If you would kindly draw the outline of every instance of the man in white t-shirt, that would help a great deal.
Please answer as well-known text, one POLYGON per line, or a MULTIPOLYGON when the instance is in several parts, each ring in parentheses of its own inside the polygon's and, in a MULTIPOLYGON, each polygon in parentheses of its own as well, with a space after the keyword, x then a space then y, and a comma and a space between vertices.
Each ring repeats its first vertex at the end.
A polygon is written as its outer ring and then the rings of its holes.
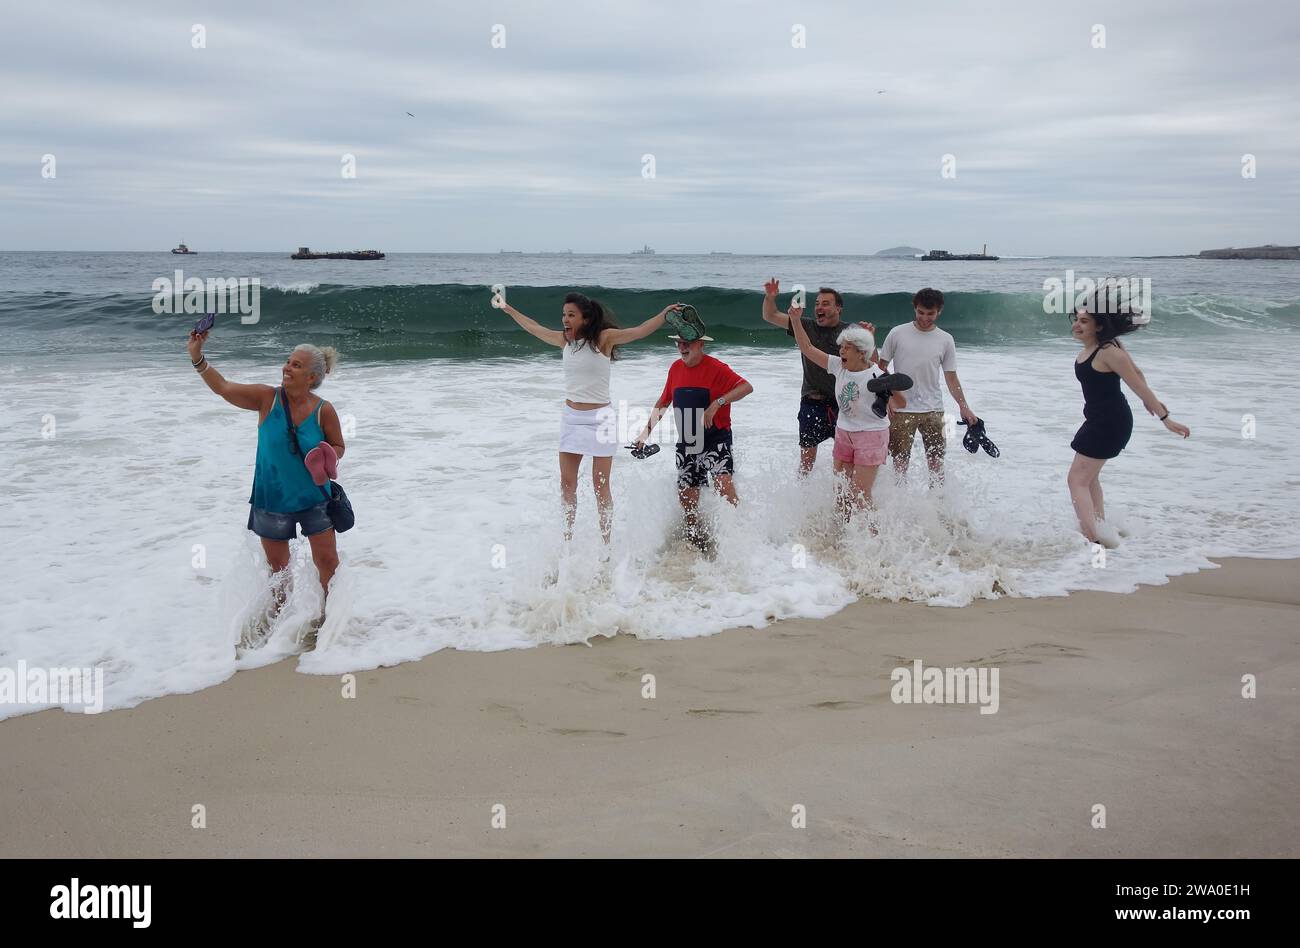
POLYGON ((926 287, 913 295, 914 321, 892 328, 880 350, 880 365, 885 368, 893 361, 893 371, 910 376, 914 384, 908 395, 905 409, 891 409, 889 452, 899 475, 906 475, 916 431, 920 432, 933 483, 942 480, 945 445, 943 427, 943 397, 940 385, 941 376, 958 407, 963 420, 973 424, 978 418, 967 404, 956 372, 955 343, 951 335, 936 325, 944 304, 943 292, 926 287))

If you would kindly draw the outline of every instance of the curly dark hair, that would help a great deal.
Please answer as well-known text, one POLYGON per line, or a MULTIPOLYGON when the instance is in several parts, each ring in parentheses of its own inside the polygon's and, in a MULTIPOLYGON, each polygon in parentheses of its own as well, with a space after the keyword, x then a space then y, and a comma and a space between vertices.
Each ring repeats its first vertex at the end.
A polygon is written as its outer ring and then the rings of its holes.
POLYGON ((918 291, 914 296, 912 300, 913 307, 936 308, 942 310, 944 303, 944 297, 942 292, 936 289, 927 287, 918 291))

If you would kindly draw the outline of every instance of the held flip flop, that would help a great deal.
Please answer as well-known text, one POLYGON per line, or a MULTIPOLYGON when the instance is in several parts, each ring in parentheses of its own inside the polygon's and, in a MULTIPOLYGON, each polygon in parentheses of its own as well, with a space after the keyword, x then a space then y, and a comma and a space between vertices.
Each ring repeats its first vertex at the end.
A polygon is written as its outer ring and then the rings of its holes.
POLYGON ((987 437, 983 420, 977 418, 976 423, 970 424, 963 420, 956 422, 960 425, 968 426, 968 430, 963 439, 963 445, 969 453, 976 453, 982 447, 989 456, 995 458, 1000 457, 1000 451, 994 443, 987 437))
POLYGON ((645 444, 639 445, 634 444, 625 446, 630 449, 632 456, 638 460, 645 459, 656 454, 660 451, 660 445, 656 444, 645 444))
POLYGON ((896 391, 906 391, 914 385, 913 381, 909 376, 899 373, 887 373, 868 381, 866 386, 869 392, 875 393, 876 397, 871 407, 872 412, 882 419, 888 416, 888 403, 892 393, 896 391))
POLYGON ((304 462, 317 486, 324 486, 328 481, 337 478, 338 457, 334 448, 327 442, 322 442, 305 455, 304 462))
POLYGON ((694 306, 685 303, 679 311, 671 311, 666 315, 665 320, 684 341, 693 341, 697 339, 711 339, 706 334, 706 328, 694 306))
POLYGON ((868 391, 873 393, 888 392, 899 392, 908 390, 913 387, 914 382, 911 377, 901 373, 886 373, 868 381, 866 386, 868 391))
MULTIPOLYGON (((978 438, 976 431, 977 425, 970 425, 962 440, 963 447, 970 453, 977 453, 979 449, 978 438)), ((967 426, 968 422, 961 420, 956 423, 962 426, 967 426)))

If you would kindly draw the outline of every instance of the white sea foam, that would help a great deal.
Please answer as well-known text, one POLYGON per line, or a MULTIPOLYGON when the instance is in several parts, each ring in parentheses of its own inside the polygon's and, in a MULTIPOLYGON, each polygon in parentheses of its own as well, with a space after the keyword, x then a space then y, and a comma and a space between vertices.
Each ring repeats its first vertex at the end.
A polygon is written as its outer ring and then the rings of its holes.
POLYGON ((262 289, 277 290, 287 293, 309 294, 319 287, 319 283, 311 281, 293 281, 289 282, 271 282, 264 285, 262 289))
MULTIPOLYGON (((342 559, 317 649, 297 659, 301 671, 332 675, 413 660, 442 648, 496 650, 622 634, 680 639, 792 616, 826 616, 863 595, 957 607, 985 597, 1058 595, 1074 589, 1128 590, 1207 566, 1209 555, 1300 556, 1293 511, 1297 464, 1290 409, 1300 394, 1289 351, 1254 335, 1242 338, 1234 356, 1260 383, 1214 382, 1217 367, 1173 340, 1141 339, 1131 347, 1153 386, 1194 435, 1180 442, 1133 402, 1137 429, 1128 449, 1103 475, 1109 514, 1131 533, 1101 566, 1075 529, 1064 479, 1082 400, 1071 373, 1072 345, 960 352, 962 382, 1003 456, 969 455, 956 438, 949 446, 947 487, 927 490, 918 449, 910 481, 898 485, 882 471, 874 536, 863 519, 846 526, 834 514, 829 442, 808 480, 794 478, 798 360, 792 351, 734 349, 717 353, 755 383, 756 393, 734 407, 739 510, 706 495, 705 512, 714 522, 718 555, 704 558, 681 541, 671 447, 642 462, 621 451, 614 468, 615 524, 612 554, 602 562, 588 470, 584 467, 575 540, 560 541, 556 447, 561 389, 559 359, 347 365, 320 391, 357 425, 339 473, 355 504, 359 526, 338 539, 342 559), (1253 415, 1256 437, 1242 437, 1244 415, 1253 415)), ((257 417, 228 406, 171 364, 110 371, 29 366, 0 372, 0 403, 9 407, 2 443, 8 491, 1 605, 0 665, 103 666, 108 709, 167 693, 190 692, 292 653, 320 604, 320 589, 304 542, 296 543, 288 598, 262 648, 234 657, 240 629, 270 601, 260 546, 245 529, 257 417), (42 438, 43 416, 54 416, 55 437, 42 438)), ((615 367, 613 397, 646 406, 659 393, 673 350, 643 344, 615 367)), ((275 382, 277 364, 235 364, 212 354, 231 378, 275 382)))

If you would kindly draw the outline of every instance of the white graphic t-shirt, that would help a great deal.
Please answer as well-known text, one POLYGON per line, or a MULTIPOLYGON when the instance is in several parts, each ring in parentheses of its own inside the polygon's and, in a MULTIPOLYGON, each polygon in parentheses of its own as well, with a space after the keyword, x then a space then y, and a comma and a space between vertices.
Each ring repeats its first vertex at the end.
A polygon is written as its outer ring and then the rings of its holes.
POLYGON ((869 364, 865 370, 851 371, 845 369, 840 356, 828 355, 827 371, 833 377, 835 384, 835 398, 839 411, 837 427, 846 431, 888 430, 889 426, 888 414, 882 419, 870 409, 877 396, 867 390, 867 382, 884 374, 878 367, 869 364))

